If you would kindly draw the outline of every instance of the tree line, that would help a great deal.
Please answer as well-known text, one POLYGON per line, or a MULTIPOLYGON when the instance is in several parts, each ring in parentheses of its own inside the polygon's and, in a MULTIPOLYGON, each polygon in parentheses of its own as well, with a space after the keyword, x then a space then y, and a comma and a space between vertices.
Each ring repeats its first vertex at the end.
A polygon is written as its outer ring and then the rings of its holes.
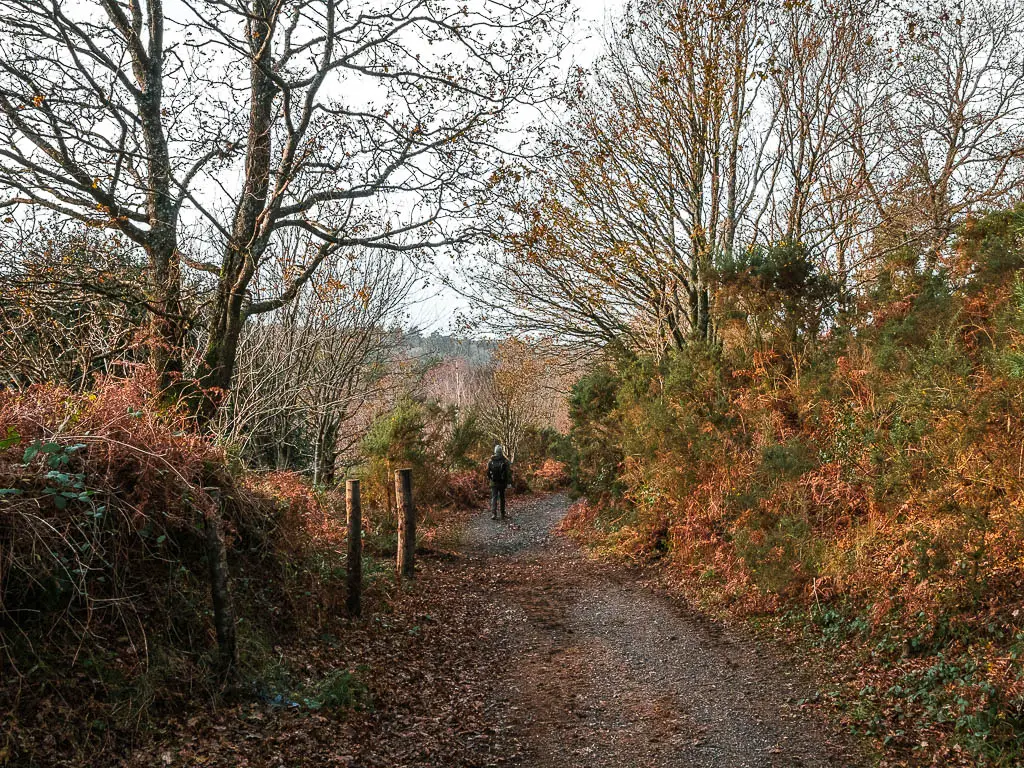
MULTIPOLYGON (((828 328, 829 317, 857 302, 885 260, 899 256, 915 271, 935 273, 946 264, 957 229, 969 216, 1013 203, 1024 181, 1024 7, 1011 0, 935 3, 834 0, 792 3, 734 0, 723 2, 642 0, 630 4, 603 32, 604 52, 589 71, 578 70, 567 90, 565 114, 545 128, 546 152, 531 162, 506 167, 493 179, 506 202, 495 214, 509 235, 475 271, 480 309, 500 328, 549 334, 585 347, 658 354, 698 341, 722 342, 730 276, 768 268, 774 272, 819 272, 819 332, 828 328)), ((784 300, 770 310, 784 315, 784 300)))

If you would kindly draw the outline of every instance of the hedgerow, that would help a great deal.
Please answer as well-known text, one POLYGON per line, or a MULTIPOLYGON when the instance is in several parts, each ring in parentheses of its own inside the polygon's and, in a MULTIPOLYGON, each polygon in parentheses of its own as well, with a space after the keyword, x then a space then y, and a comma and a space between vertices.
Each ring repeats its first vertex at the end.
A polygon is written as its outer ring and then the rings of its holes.
POLYGON ((1024 409, 1024 287, 1021 233, 1024 211, 996 213, 965 228, 954 265, 939 275, 893 270, 857 308, 837 317, 826 332, 752 336, 733 333, 717 346, 696 344, 663 360, 619 361, 581 380, 574 393, 575 480, 588 498, 573 510, 564 527, 592 544, 634 560, 660 560, 685 591, 703 604, 733 615, 773 617, 818 639, 840 637, 851 671, 851 722, 923 764, 1018 764, 1024 735, 1024 671, 1020 659, 1024 629, 1020 598, 1024 587, 1024 409))
POLYGON ((217 642, 214 636, 205 530, 213 522, 224 526, 238 623, 241 684, 255 684, 264 672, 274 639, 285 632, 316 629, 326 616, 339 613, 339 575, 344 573, 344 513, 336 498, 290 473, 252 474, 231 463, 223 450, 193 431, 173 409, 154 408, 155 375, 144 368, 131 378, 105 378, 89 393, 79 395, 56 385, 35 386, 24 392, 0 391, 0 634, 5 672, 0 701, 13 755, 27 761, 39 754, 85 755, 116 748, 152 716, 198 694, 210 699, 222 694, 215 674, 217 642), (60 720, 58 748, 39 746, 55 729, 41 726, 56 715, 60 720))

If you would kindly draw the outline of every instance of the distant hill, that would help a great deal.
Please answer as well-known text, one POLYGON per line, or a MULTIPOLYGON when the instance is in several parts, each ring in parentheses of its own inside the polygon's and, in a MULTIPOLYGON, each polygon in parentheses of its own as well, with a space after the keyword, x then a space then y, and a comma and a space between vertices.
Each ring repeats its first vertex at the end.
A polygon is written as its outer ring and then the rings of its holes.
POLYGON ((490 340, 471 339, 433 332, 428 335, 415 328, 403 333, 402 344, 412 357, 427 361, 432 359, 437 361, 454 358, 462 358, 474 365, 485 365, 490 362, 497 343, 490 340))

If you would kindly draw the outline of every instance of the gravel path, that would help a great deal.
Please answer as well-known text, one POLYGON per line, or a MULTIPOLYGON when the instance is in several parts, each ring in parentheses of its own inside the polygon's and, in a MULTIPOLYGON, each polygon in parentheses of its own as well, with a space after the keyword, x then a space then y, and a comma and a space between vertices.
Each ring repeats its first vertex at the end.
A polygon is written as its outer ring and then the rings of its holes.
POLYGON ((280 649, 296 699, 343 669, 368 686, 369 708, 314 707, 246 700, 209 710, 201 701, 169 718, 120 759, 96 756, 89 765, 129 768, 541 768, 843 768, 861 765, 814 709, 797 704, 815 693, 797 665, 780 662, 771 650, 654 592, 633 572, 589 560, 572 542, 551 533, 567 509, 564 496, 512 500, 508 522, 492 521, 484 510, 468 526, 457 550, 423 550, 416 581, 373 604, 362 622, 337 621, 333 631, 280 649))
POLYGON ((473 565, 497 577, 500 587, 491 597, 500 601, 506 618, 498 632, 508 660, 500 721, 519 735, 524 745, 523 764, 538 768, 598 768, 606 766, 713 768, 839 767, 860 765, 831 729, 797 702, 814 694, 800 671, 782 662, 760 646, 647 589, 628 573, 587 560, 571 543, 551 533, 568 505, 563 496, 513 502, 508 522, 495 522, 483 514, 469 525, 462 550, 473 565))

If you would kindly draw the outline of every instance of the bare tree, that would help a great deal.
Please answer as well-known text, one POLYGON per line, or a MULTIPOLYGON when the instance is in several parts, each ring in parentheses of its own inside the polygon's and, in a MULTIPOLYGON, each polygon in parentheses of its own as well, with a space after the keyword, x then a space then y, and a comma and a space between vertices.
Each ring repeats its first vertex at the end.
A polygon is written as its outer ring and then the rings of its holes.
POLYGON ((562 0, 485 1, 473 5, 415 0, 352 9, 348 0, 209 0, 191 3, 197 35, 210 38, 230 56, 244 63, 248 80, 242 100, 248 102, 242 192, 234 201, 231 227, 221 229, 223 251, 200 379, 204 389, 230 389, 238 340, 246 317, 278 308, 289 302, 322 261, 341 248, 360 247, 410 252, 455 244, 470 236, 468 229, 455 230, 486 174, 496 132, 513 105, 545 97, 544 67, 557 47, 542 51, 539 44, 552 42, 545 30, 562 15, 562 0), (313 236, 316 244, 276 297, 250 302, 249 287, 279 235, 297 229, 313 236), (236 38, 228 30, 245 30, 236 38))
POLYGON ((0 208, 43 207, 56 215, 121 232, 146 252, 148 277, 145 303, 152 317, 151 357, 166 388, 181 374, 181 350, 186 324, 181 305, 181 263, 178 222, 189 182, 221 149, 182 154, 189 125, 195 125, 202 95, 192 79, 195 63, 183 58, 167 38, 167 25, 161 0, 130 3, 100 0, 87 9, 59 0, 1 0, 0 5, 0 208))
POLYGON ((715 258, 757 229, 766 207, 758 194, 769 181, 774 160, 769 150, 775 116, 755 111, 771 51, 767 36, 769 15, 760 3, 738 2, 721 5, 653 0, 635 5, 609 34, 606 52, 592 77, 581 75, 569 94, 570 117, 551 138, 551 160, 523 176, 508 174, 514 191, 526 184, 530 195, 511 202, 504 250, 473 275, 473 282, 493 289, 477 302, 491 312, 487 320, 528 331, 551 333, 582 343, 656 352, 715 336, 710 311, 715 258))
POLYGON ((560 417, 565 410, 565 398, 568 392, 568 381, 563 375, 565 367, 557 356, 559 349, 546 344, 529 344, 508 338, 497 347, 493 364, 477 395, 476 407, 480 414, 481 424, 489 438, 504 446, 509 459, 514 463, 530 430, 564 426, 560 417))
MULTIPOLYGON (((855 153, 851 151, 854 131, 862 137, 866 126, 857 122, 863 102, 856 98, 858 81, 870 65, 881 40, 880 28, 883 22, 878 3, 846 0, 825 0, 819 3, 788 6, 781 11, 773 42, 775 51, 768 71, 772 87, 764 92, 777 121, 778 169, 768 193, 774 212, 766 235, 769 241, 804 245, 819 256, 823 266, 842 275, 847 269, 846 253, 857 231, 858 200, 862 192, 855 153)), ((869 129, 878 130, 877 114, 869 129)))
POLYGON ((500 149, 499 135, 514 106, 546 97, 546 64, 558 53, 564 0, 485 0, 469 5, 439 0, 402 0, 396 3, 342 0, 179 0, 172 16, 162 0, 45 0, 0 0, 0 201, 0 207, 45 207, 56 215, 119 230, 146 251, 149 284, 145 302, 153 317, 151 355, 167 385, 180 375, 187 319, 181 307, 182 264, 215 275, 197 405, 204 418, 214 415, 218 392, 230 389, 240 334, 247 317, 276 310, 292 300, 322 262, 340 249, 360 246, 395 251, 414 251, 458 244, 474 235, 464 220, 500 149), (311 234, 310 250, 276 295, 254 300, 249 290, 267 260, 293 230, 311 234), (187 254, 181 248, 186 227, 202 223, 214 237, 190 240, 187 254))
POLYGON ((430 368, 424 378, 424 389, 427 397, 444 405, 460 410, 465 410, 471 407, 477 395, 481 383, 480 368, 474 366, 464 357, 453 357, 441 361, 430 368))
MULTIPOLYGON (((394 257, 381 259, 363 250, 335 253, 300 291, 296 300, 252 324, 243 334, 239 357, 238 379, 226 406, 219 415, 221 437, 239 445, 252 461, 267 466, 308 470, 315 482, 332 483, 338 458, 350 452, 362 435, 367 420, 357 418, 369 402, 384 398, 395 382, 387 376, 397 361, 400 336, 393 327, 400 319, 414 275, 394 257)), ((278 291, 295 265, 285 262, 269 289, 278 291)))
POLYGON ((886 127, 893 140, 891 151, 900 164, 893 171, 905 193, 924 214, 913 236, 928 269, 936 268, 949 241, 965 215, 983 208, 1005 204, 1024 182, 1024 6, 1016 0, 979 0, 970 3, 936 7, 911 5, 903 14, 897 73, 893 86, 898 96, 886 127))

